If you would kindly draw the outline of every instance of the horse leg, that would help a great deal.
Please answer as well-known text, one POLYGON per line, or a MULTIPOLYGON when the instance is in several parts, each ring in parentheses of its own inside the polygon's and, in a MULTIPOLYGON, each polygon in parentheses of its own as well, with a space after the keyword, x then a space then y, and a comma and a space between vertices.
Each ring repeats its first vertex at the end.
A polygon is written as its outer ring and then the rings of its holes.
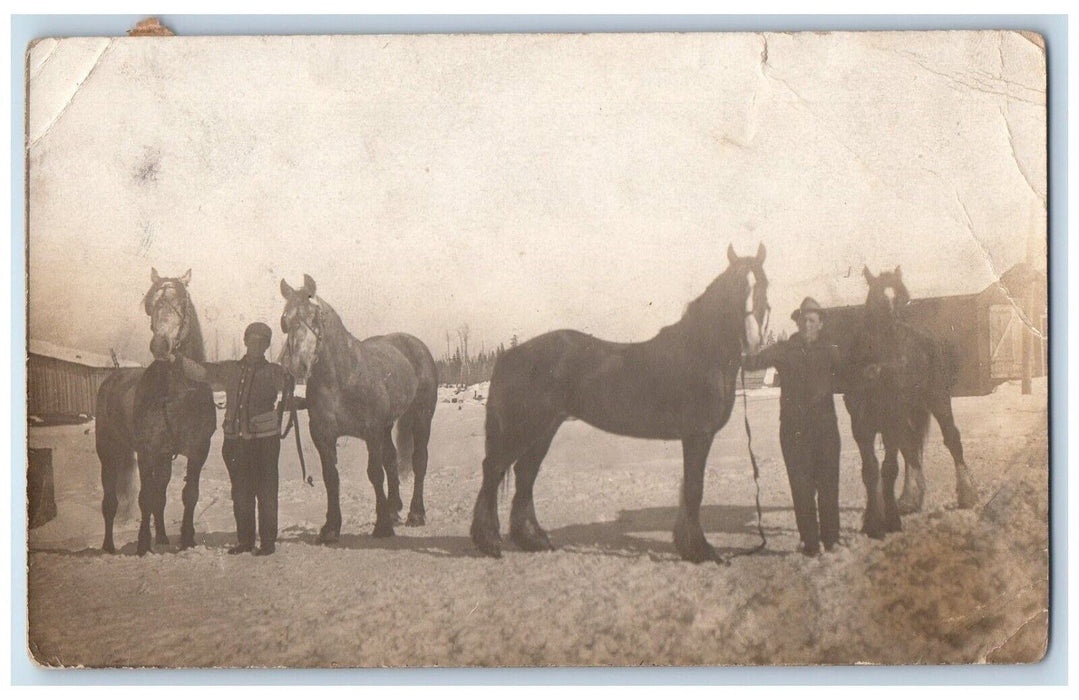
POLYGON ((549 551, 554 549, 545 531, 540 527, 534 510, 533 488, 540 466, 562 421, 557 419, 552 426, 525 451, 515 464, 516 486, 510 515, 510 532, 512 541, 523 551, 549 551))
POLYGON ((674 542, 677 550, 683 559, 695 563, 707 561, 723 561, 705 538, 699 519, 700 507, 703 495, 703 477, 708 454, 715 434, 710 433, 683 438, 684 474, 681 503, 674 531, 674 542))
POLYGON ((403 505, 400 495, 400 488, 398 468, 398 455, 392 439, 392 423, 384 432, 382 441, 383 449, 382 466, 386 476, 388 492, 387 496, 388 500, 387 507, 394 525, 402 523, 400 515, 403 505))
POLYGON ((171 457, 166 456, 155 462, 154 471, 154 512, 155 534, 155 544, 162 545, 169 545, 169 540, 166 533, 164 514, 166 504, 167 488, 171 479, 172 463, 171 457))
POLYGON ((139 486, 138 499, 141 517, 137 544, 137 554, 141 556, 151 551, 151 520, 153 516, 155 496, 153 462, 149 455, 140 453, 137 457, 140 482, 139 486))
POLYGON ((945 394, 934 398, 931 404, 930 409, 941 428, 945 445, 951 454, 955 465, 957 502, 958 507, 962 509, 973 508, 977 502, 977 490, 971 473, 965 462, 960 434, 955 424, 951 403, 951 397, 945 394))
POLYGON ((182 498, 184 509, 183 518, 181 526, 181 536, 180 549, 186 549, 195 545, 193 519, 195 510, 199 497, 200 476, 211 445, 208 440, 203 444, 199 444, 191 448, 187 461, 182 498))
POLYGON ((483 463, 483 481, 476 501, 470 532, 470 536, 474 544, 486 555, 497 558, 501 557, 501 540, 497 506, 498 487, 516 456, 515 442, 501 430, 499 418, 493 414, 493 405, 489 403, 486 423, 485 456, 483 463))
POLYGON ((336 465, 337 459, 336 438, 325 435, 317 435, 312 432, 312 438, 319 453, 322 467, 323 480, 326 488, 327 506, 326 521, 320 531, 318 542, 323 543, 333 543, 339 540, 342 521, 340 506, 339 473, 336 465))
POLYGON ((904 475, 904 483, 902 493, 898 501, 899 512, 904 515, 920 512, 923 508, 925 487, 924 474, 919 467, 915 466, 912 462, 904 457, 905 466, 904 475))
POLYGON ((101 477, 103 493, 102 504, 102 511, 105 529, 102 550, 107 553, 115 553, 114 536, 114 523, 119 501, 118 492, 120 481, 121 471, 131 467, 133 454, 121 448, 110 450, 99 456, 101 463, 101 477))
POLYGON ((872 538, 880 539, 885 535, 884 518, 884 502, 882 481, 874 444, 875 434, 866 432, 860 435, 855 434, 855 438, 859 448, 862 462, 862 478, 866 491, 866 508, 863 518, 863 525, 862 532, 872 538))
POLYGON ((895 495, 895 485, 898 475, 898 448, 889 435, 884 439, 885 455, 881 471, 884 508, 884 528, 886 532, 897 532, 902 529, 900 513, 895 495))
POLYGON ((430 436, 430 425, 432 416, 414 418, 411 422, 413 448, 411 460, 414 480, 413 491, 409 512, 406 522, 406 526, 420 526, 425 525, 424 485, 428 462, 428 444, 430 436))
MULTIPOLYGON (((924 494, 924 475, 922 461, 922 451, 921 436, 907 436, 907 438, 900 447, 906 466, 908 473, 913 471, 919 484, 918 487, 919 494, 924 494)), ((903 511, 900 503, 900 512, 907 515, 911 512, 917 512, 921 510, 921 503, 919 500, 918 507, 915 511, 903 511)))
POLYGON ((393 518, 390 512, 389 501, 384 491, 384 470, 382 465, 385 453, 384 440, 381 433, 366 441, 368 452, 368 462, 367 473, 373 488, 376 500, 376 520, 372 534, 377 538, 394 536, 393 525, 393 518))

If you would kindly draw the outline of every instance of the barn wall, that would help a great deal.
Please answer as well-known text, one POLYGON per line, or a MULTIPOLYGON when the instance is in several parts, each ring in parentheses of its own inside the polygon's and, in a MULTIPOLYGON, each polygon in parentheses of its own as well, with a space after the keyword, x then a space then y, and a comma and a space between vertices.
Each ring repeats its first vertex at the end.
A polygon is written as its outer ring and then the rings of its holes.
POLYGON ((28 413, 32 415, 76 415, 83 413, 91 416, 95 414, 95 403, 97 390, 112 370, 107 368, 93 368, 39 355, 30 355, 28 366, 28 413))
MULTIPOLYGON (((976 294, 912 300, 901 317, 914 328, 943 342, 945 349, 955 357, 958 372, 952 392, 954 396, 985 395, 993 389, 989 379, 988 320, 976 294)), ((825 308, 825 337, 838 346, 842 356, 846 356, 853 339, 863 323, 864 305, 825 308)), ((837 393, 842 393, 845 387, 837 387, 837 393)))

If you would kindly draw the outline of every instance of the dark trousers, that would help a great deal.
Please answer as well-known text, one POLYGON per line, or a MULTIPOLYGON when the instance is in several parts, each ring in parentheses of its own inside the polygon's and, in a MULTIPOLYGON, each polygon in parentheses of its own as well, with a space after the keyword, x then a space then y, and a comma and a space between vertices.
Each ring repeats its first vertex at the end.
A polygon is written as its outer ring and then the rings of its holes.
POLYGON ((808 551, 817 551, 822 541, 826 547, 837 543, 839 536, 839 462, 840 442, 835 414, 816 416, 805 424, 793 426, 781 425, 781 446, 787 470, 799 533, 802 541, 808 551))
POLYGON ((231 491, 239 544, 253 546, 255 541, 256 507, 257 502, 258 532, 262 546, 272 546, 276 542, 278 527, 278 463, 280 448, 280 439, 276 436, 248 439, 226 438, 223 447, 223 455, 231 481, 231 491))

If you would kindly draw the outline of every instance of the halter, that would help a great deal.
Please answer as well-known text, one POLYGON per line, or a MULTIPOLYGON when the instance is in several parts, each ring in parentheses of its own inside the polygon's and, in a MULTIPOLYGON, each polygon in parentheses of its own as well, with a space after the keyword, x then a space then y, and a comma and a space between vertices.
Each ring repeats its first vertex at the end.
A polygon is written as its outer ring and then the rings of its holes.
MULTIPOLYGON (((297 313, 296 315, 300 324, 307 328, 310 333, 315 337, 315 346, 310 368, 308 368, 309 374, 318 360, 322 337, 322 307, 320 302, 315 297, 314 301, 315 311, 315 321, 318 328, 309 324, 302 314, 297 313)), ((285 351, 290 358, 292 355, 292 345, 291 340, 287 337, 285 345, 285 351)), ((291 330, 286 330, 286 336, 291 335, 291 330)))
POLYGON ((174 280, 167 280, 160 283, 156 290, 152 290, 157 297, 156 301, 148 301, 146 310, 151 319, 151 330, 153 330, 154 317, 153 310, 163 303, 169 307, 180 319, 180 327, 176 343, 177 346, 181 345, 186 339, 189 329, 189 318, 190 300, 185 291, 183 293, 183 310, 179 308, 169 300, 163 292, 168 288, 175 290, 179 288, 174 280))

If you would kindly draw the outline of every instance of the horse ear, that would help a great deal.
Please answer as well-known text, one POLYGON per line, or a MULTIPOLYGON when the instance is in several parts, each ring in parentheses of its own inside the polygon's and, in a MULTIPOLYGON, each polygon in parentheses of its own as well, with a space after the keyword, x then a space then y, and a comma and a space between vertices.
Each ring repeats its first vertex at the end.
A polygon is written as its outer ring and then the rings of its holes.
POLYGON ((315 296, 316 292, 316 286, 315 282, 311 276, 305 273, 304 276, 304 282, 303 291, 311 297, 315 296))
POLYGON ((295 292, 287 282, 286 280, 282 278, 280 283, 280 287, 281 295, 287 300, 291 298, 295 293, 295 292))
POLYGON ((191 278, 191 269, 188 269, 185 273, 180 279, 184 286, 188 286, 190 282, 191 278))
POLYGON ((894 271, 894 275, 900 280, 902 279, 901 266, 897 265, 894 271))
POLYGON ((871 284, 876 280, 874 276, 869 269, 867 265, 863 269, 863 274, 867 282, 871 284))
POLYGON ((156 285, 160 282, 160 278, 159 274, 156 269, 152 267, 151 272, 151 278, 152 284, 156 285))
POLYGON ((730 264, 734 264, 737 260, 737 256, 732 242, 731 244, 730 242, 727 252, 728 259, 730 264))
POLYGON ((756 257, 757 265, 763 265, 766 257, 766 250, 762 241, 759 245, 756 257))

